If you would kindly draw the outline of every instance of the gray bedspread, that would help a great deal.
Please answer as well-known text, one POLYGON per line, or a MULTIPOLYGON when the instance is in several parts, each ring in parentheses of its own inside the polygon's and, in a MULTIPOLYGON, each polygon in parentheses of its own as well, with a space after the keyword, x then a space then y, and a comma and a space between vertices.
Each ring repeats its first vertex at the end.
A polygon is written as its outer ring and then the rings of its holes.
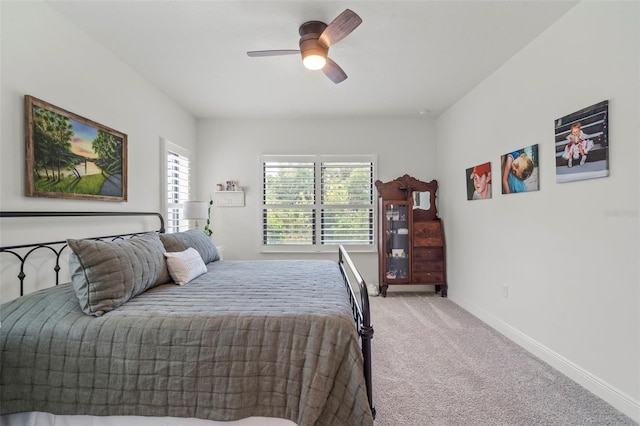
POLYGON ((101 317, 91 317, 82 312, 71 285, 67 284, 33 293, 0 306, 0 414, 28 411, 42 411, 58 414, 172 416, 228 421, 253 416, 279 417, 292 420, 300 425, 372 425, 373 421, 368 402, 363 374, 362 357, 347 295, 337 263, 329 261, 284 261, 226 261, 207 264, 208 273, 183 286, 167 284, 149 290, 101 317))

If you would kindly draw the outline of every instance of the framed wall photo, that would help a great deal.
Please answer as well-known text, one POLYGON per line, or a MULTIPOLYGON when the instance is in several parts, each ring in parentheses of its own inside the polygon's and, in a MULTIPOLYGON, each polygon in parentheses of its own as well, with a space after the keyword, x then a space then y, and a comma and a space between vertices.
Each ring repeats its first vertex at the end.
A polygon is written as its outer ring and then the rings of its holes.
POLYGON ((536 191, 539 190, 539 182, 538 145, 536 144, 505 154, 501 156, 501 170, 502 194, 508 194, 522 192, 536 191))
POLYGON ((475 200, 488 199, 492 198, 492 187, 491 162, 480 164, 470 168, 466 169, 467 195, 467 200, 475 200))
POLYGON ((28 95, 25 95, 26 176, 26 195, 32 197, 41 197, 117 201, 127 201, 127 135, 28 95))
POLYGON ((556 182, 560 183, 588 179, 604 177, 609 176, 609 160, 608 113, 608 101, 603 101, 555 120, 555 138, 556 182))

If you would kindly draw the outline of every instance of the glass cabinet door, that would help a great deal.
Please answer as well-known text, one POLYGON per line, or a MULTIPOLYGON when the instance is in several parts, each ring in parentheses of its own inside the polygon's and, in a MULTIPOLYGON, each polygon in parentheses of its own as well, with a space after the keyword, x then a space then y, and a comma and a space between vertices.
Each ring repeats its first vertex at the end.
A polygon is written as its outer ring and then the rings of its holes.
POLYGON ((409 216, 410 212, 408 203, 397 202, 385 203, 385 243, 386 253, 385 278, 388 280, 400 280, 409 278, 409 216))

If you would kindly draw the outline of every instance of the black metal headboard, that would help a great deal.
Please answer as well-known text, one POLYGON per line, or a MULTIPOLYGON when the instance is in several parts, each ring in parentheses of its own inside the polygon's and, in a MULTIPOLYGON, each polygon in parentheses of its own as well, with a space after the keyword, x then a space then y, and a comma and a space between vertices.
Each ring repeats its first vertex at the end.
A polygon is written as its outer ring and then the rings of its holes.
MULTIPOLYGON (((20 284, 20 296, 24 296, 25 265, 30 255, 40 249, 50 250, 55 258, 55 265, 53 269, 55 273, 55 285, 59 285, 60 257, 62 253, 68 246, 66 240, 58 241, 44 242, 0 247, 0 253, 8 253, 13 255, 20 261, 20 271, 17 277, 20 284)), ((154 212, 61 212, 57 211, 53 212, 41 211, 37 212, 33 211, 0 211, 0 218, 40 218, 63 217, 132 217, 136 216, 153 217, 157 217, 159 221, 159 228, 153 231, 145 231, 165 233, 164 220, 161 214, 154 212)), ((137 232, 135 233, 129 233, 113 235, 91 237, 87 239, 95 240, 112 240, 128 238, 143 233, 137 232)))

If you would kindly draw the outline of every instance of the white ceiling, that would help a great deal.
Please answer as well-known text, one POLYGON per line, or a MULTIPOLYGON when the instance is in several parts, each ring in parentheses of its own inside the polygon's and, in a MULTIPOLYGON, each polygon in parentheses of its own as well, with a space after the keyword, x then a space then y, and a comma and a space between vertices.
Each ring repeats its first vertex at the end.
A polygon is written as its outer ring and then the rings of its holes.
POLYGON ((448 108, 525 46, 575 5, 576 1, 451 1, 294 1, 54 1, 50 4, 103 46, 159 88, 196 117, 295 117, 416 117, 422 110, 424 116, 435 117, 448 108), (307 20, 319 20, 328 23, 346 8, 351 8, 364 22, 345 39, 331 47, 329 56, 344 69, 349 78, 336 86, 320 72, 305 70, 298 55, 251 58, 246 55, 247 50, 298 49, 298 27, 307 20))

